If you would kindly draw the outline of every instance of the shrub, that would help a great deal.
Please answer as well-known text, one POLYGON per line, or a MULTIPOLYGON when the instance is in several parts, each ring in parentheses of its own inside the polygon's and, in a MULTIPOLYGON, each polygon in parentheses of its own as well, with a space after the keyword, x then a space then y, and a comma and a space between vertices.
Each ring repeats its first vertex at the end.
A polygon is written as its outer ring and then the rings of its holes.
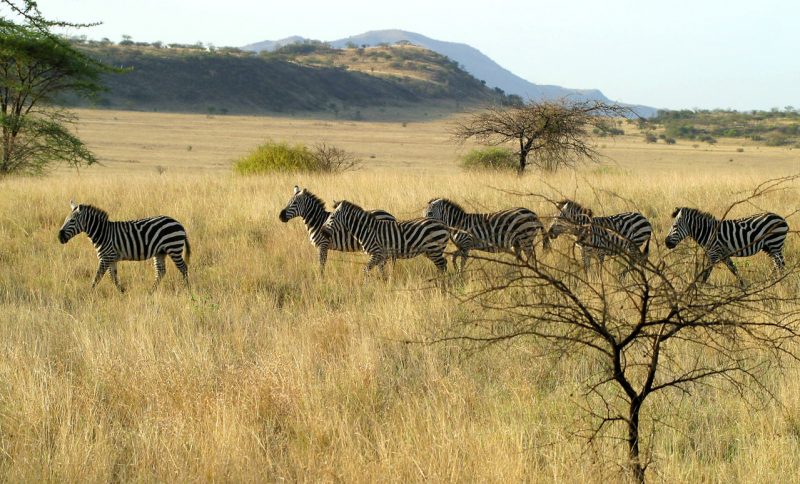
POLYGON ((244 175, 277 172, 317 172, 336 173, 356 168, 361 162, 358 158, 342 149, 322 143, 311 149, 302 144, 291 146, 284 142, 274 142, 270 141, 259 146, 249 154, 236 161, 233 167, 236 172, 244 175))
POLYGON ((512 150, 502 147, 488 147, 483 149, 475 149, 466 154, 462 159, 460 163, 463 169, 472 170, 479 170, 483 169, 498 170, 513 170, 515 171, 519 169, 519 161, 517 156, 512 150))
POLYGON ((656 143, 658 139, 656 135, 652 132, 648 132, 644 134, 644 138, 646 143, 656 143))

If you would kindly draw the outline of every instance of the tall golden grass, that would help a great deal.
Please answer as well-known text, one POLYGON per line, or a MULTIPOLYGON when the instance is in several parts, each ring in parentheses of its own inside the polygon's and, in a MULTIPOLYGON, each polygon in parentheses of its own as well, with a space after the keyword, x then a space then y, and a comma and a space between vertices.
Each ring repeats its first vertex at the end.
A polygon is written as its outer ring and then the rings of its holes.
MULTIPOLYGON (((0 179, 0 474, 8 481, 620 481, 626 451, 609 440, 590 447, 572 434, 584 414, 579 410, 582 360, 542 361, 521 340, 468 355, 457 344, 407 344, 469 315, 448 294, 429 288, 436 271, 428 260, 398 261, 387 282, 374 278, 364 283, 362 269, 367 256, 331 252, 325 278, 319 276, 315 252, 299 219, 286 224, 277 221, 294 185, 301 183, 329 202, 346 197, 366 207, 387 209, 401 219, 419 216, 426 201, 436 196, 453 197, 476 211, 522 205, 550 215, 552 210, 542 199, 510 194, 538 192, 555 198, 568 195, 593 205, 599 213, 639 208, 652 220, 660 244, 676 204, 721 209, 764 179, 798 171, 797 157, 791 151, 765 150, 764 165, 730 166, 715 146, 705 168, 702 151, 679 146, 674 153, 628 140, 627 148, 639 154, 621 162, 554 174, 460 173, 453 164, 452 146, 442 143, 437 155, 447 166, 427 170, 398 169, 388 163, 341 175, 237 177, 228 170, 214 169, 240 153, 171 164, 161 158, 139 160, 136 170, 114 160, 132 148, 91 139, 108 166, 45 177, 0 179), (69 199, 105 208, 114 220, 166 213, 186 224, 193 250, 188 294, 173 265, 154 294, 149 291, 154 271, 151 263, 122 263, 119 276, 129 291, 120 295, 106 278, 94 291, 89 287, 98 262, 90 242, 82 235, 63 247, 55 235, 69 209, 69 199), (684 162, 682 148, 696 154, 697 165, 684 162)), ((796 364, 773 371, 765 382, 780 399, 757 408, 721 387, 703 387, 677 401, 652 400, 650 411, 666 417, 652 442, 655 461, 647 471, 651 479, 664 481, 780 481, 800 474, 800 372, 796 364)), ((420 125, 388 156, 417 158, 412 145, 415 138, 423 151, 437 149, 443 124, 420 125)), ((358 125, 330 130, 367 153, 372 139, 389 127, 358 125)), ((787 214, 798 207, 797 185, 760 201, 762 208, 787 214)), ((766 255, 739 264, 746 278, 766 277, 771 267, 766 255)), ((125 131, 110 118, 143 114, 84 112, 107 122, 109 133, 125 131)), ((175 130, 191 131, 206 122, 205 117, 182 117, 175 130)), ((800 259, 800 243, 791 235, 785 256, 791 265, 800 259)), ((243 119, 241 122, 280 126, 283 120, 243 119)), ((186 140, 175 136, 167 152, 178 152, 186 140)), ((723 268, 711 276, 716 282, 732 278, 723 268)), ((255 135, 240 147, 243 152, 261 140, 255 135)), ((168 121, 157 115, 147 115, 147 125, 168 121)), ((652 257, 676 257, 657 246, 652 257)), ((80 127, 85 134, 102 123, 80 127)), ((740 206, 735 215, 755 210, 740 206)))

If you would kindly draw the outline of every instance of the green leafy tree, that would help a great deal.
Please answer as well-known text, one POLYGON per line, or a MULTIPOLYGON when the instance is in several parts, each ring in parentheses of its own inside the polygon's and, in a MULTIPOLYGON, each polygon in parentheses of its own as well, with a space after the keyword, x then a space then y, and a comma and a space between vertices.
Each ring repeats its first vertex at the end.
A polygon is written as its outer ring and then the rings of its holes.
POLYGON ((39 11, 36 3, 31 0, 0 0, 0 6, 10 10, 10 16, 0 10, 0 96, 0 127, 2 131, 0 142, 0 175, 12 173, 41 173, 53 162, 62 161, 72 166, 96 163, 96 157, 67 127, 76 117, 56 104, 58 98, 69 93, 88 97, 101 90, 100 74, 115 70, 77 51, 68 41, 52 33, 52 27, 86 27, 94 24, 79 24, 45 19, 39 11))

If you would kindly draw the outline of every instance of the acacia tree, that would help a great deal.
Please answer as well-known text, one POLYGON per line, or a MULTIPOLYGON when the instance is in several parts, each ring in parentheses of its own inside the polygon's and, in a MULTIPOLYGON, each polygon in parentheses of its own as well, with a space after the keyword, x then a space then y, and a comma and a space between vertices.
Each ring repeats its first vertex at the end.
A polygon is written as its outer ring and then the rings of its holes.
POLYGON ((41 15, 35 2, 31 0, 0 0, 0 6, 6 5, 20 24, 5 16, 0 17, 0 125, 2 132, 0 151, 0 174, 19 172, 40 173, 52 162, 59 160, 74 166, 96 163, 96 158, 66 126, 75 120, 72 114, 56 105, 57 98, 67 93, 89 96, 101 90, 100 74, 115 70, 75 50, 67 41, 52 33, 50 28, 59 26, 84 27, 93 24, 79 24, 48 20, 41 15))
MULTIPOLYGON (((590 423, 577 431, 591 442, 600 437, 620 434, 613 427, 623 425, 628 457, 626 464, 636 482, 643 482, 653 454, 645 449, 652 445, 660 420, 646 411, 646 403, 661 395, 688 394, 694 385, 727 382, 736 392, 767 391, 767 370, 787 359, 800 360, 797 342, 800 332, 800 295, 793 289, 793 282, 800 274, 800 266, 794 264, 776 277, 753 283, 744 289, 735 284, 713 286, 700 282, 704 267, 685 263, 686 257, 658 261, 620 254, 621 264, 634 266, 630 277, 621 279, 618 265, 606 263, 589 276, 577 269, 578 263, 568 251, 528 263, 490 257, 474 257, 514 268, 512 272, 478 270, 475 279, 476 289, 460 298, 464 304, 472 305, 471 318, 447 329, 433 341, 458 341, 473 349, 524 338, 543 356, 553 357, 554 361, 571 358, 591 359, 595 364, 588 380, 584 381, 583 406, 590 423), (651 428, 652 435, 642 435, 642 428, 651 428)), ((767 192, 784 188, 780 182, 761 185, 743 204, 767 192)))
POLYGON ((519 162, 518 173, 522 174, 529 163, 547 170, 555 170, 562 166, 571 166, 580 161, 598 159, 600 154, 589 141, 589 128, 605 129, 609 117, 629 117, 633 114, 630 109, 619 105, 587 100, 574 102, 560 101, 531 102, 526 104, 516 104, 506 107, 493 107, 473 115, 456 125, 453 134, 456 139, 462 142, 471 139, 493 146, 514 143, 519 162))

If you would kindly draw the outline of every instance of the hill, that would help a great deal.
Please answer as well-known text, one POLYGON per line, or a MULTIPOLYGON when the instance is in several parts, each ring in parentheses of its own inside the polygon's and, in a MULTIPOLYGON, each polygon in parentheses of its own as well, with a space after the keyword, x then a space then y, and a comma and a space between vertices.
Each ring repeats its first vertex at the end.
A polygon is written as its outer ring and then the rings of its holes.
MULTIPOLYGON (((478 79, 485 81, 487 86, 499 88, 508 94, 518 95, 527 100, 552 100, 564 98, 596 100, 613 103, 598 89, 581 89, 565 88, 560 86, 535 84, 516 75, 501 66, 477 49, 467 44, 436 40, 417 33, 394 29, 373 31, 329 42, 330 47, 343 48, 350 46, 374 46, 407 42, 436 52, 456 61, 466 71, 478 79)), ((295 36, 278 41, 265 41, 247 45, 242 49, 256 51, 271 50, 279 46, 308 40, 295 36)), ((631 106, 641 116, 649 117, 655 114, 655 109, 647 106, 631 106)))
MULTIPOLYGON (((410 46, 377 47, 368 49, 338 50, 319 44, 290 45, 271 53, 257 54, 229 48, 209 50, 196 46, 173 46, 166 48, 160 45, 141 44, 119 45, 95 42, 79 44, 80 48, 92 56, 110 64, 132 69, 127 73, 106 76, 108 90, 93 101, 96 106, 127 109, 187 112, 232 113, 248 114, 328 111, 336 116, 360 118, 362 108, 407 107, 447 104, 450 110, 472 104, 502 102, 505 96, 488 88, 444 56, 422 48, 410 46)), ((71 103, 85 105, 86 101, 72 99, 71 103)))

